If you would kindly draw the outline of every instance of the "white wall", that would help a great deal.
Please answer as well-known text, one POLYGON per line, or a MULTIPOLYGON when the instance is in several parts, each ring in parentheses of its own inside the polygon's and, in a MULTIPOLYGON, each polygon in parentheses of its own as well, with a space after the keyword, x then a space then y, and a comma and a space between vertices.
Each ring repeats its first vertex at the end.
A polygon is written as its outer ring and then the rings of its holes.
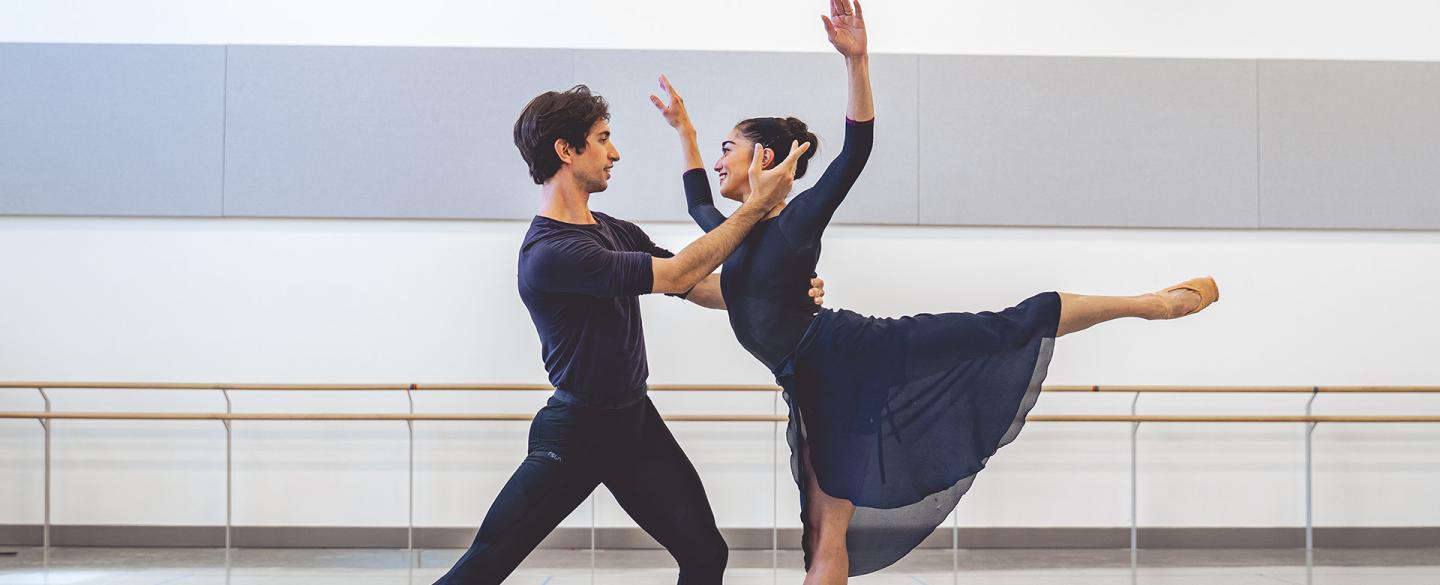
MULTIPOLYGON (((544 382, 535 334, 514 292, 514 254, 524 223, 9 218, 0 220, 0 327, 0 379, 320 381, 544 382)), ((840 226, 830 230, 820 272, 830 281, 830 304, 876 315, 1000 308, 1044 289, 1126 294, 1150 290, 1192 274, 1214 273, 1225 289, 1222 302, 1200 317, 1170 323, 1120 322, 1060 340, 1049 381, 1061 384, 1435 384, 1432 335, 1440 307, 1425 300, 1439 285, 1440 233, 1412 233, 893 228, 840 226)), ((237 523, 371 525, 404 522, 404 425, 389 423, 237 423, 237 523)), ((56 521, 75 523, 205 523, 223 519, 223 434, 216 424, 63 422, 56 424, 56 521)), ((1158 525, 1294 525, 1301 522, 1301 431, 1298 427, 1156 426, 1141 429, 1143 520, 1158 525)), ((1128 426, 1035 424, 998 458, 962 506, 962 520, 973 525, 1123 525, 1127 518, 1128 426)), ((1439 428, 1367 426, 1319 428, 1319 521, 1356 525, 1435 525, 1440 512, 1427 498, 1440 483, 1439 428)), ((524 451, 524 423, 419 425, 419 522, 440 525, 474 525, 524 451)), ((658 296, 643 301, 654 382, 767 382, 766 372, 734 343, 722 314, 658 296)), ((737 526, 769 524, 769 493, 756 504, 753 486, 770 482, 771 425, 675 423, 675 430, 707 480, 722 523, 737 526)), ((34 521, 38 512, 37 426, 17 420, 3 425, 6 469, 1 522, 34 521)), ((236 394, 237 411, 402 412, 404 395, 364 393, 236 394)), ((218 393, 51 391, 58 410, 222 409, 218 393)), ((1156 413, 1300 413, 1305 397, 1144 397, 1141 411, 1156 413)), ((416 406, 421 412, 531 411, 543 396, 421 393, 416 406)), ((666 412, 770 413, 772 399, 662 394, 655 398, 666 412)), ((1440 412, 1436 397, 1326 398, 1317 401, 1317 412, 1440 412)), ((1124 413, 1129 396, 1055 395, 1042 400, 1039 413, 1124 413)), ((678 247, 699 234, 691 225, 645 225, 662 244, 678 247)), ((0 393, 5 409, 38 408, 35 392, 0 393)), ((624 514, 612 504, 599 508, 601 523, 625 524, 624 514)), ((784 497, 781 520, 794 524, 793 500, 784 497)), ((782 475, 782 497, 794 490, 782 475)))
MULTIPOLYGON (((329 382, 356 381, 544 381, 534 331, 514 291, 515 251, 526 226, 515 222, 208 220, 0 218, 0 379, 68 379, 329 382)), ((1000 308, 1043 289, 1122 294, 1151 290, 1194 274, 1214 273, 1225 299, 1202 317, 1171 323, 1121 322, 1059 341, 1049 382, 1089 384, 1440 384, 1432 334, 1440 319, 1433 295, 1440 286, 1440 233, 840 227, 829 230, 820 270, 830 283, 829 304, 878 315, 1000 308)), ((750 50, 826 50, 814 15, 825 3, 627 3, 340 3, 106 1, 42 3, 0 0, 0 42, 367 44, 750 50)), ((1440 38, 1430 33, 1440 8, 1429 2, 876 2, 867 7, 876 52, 1440 60, 1440 38)), ((236 523, 275 525, 391 525, 405 522, 405 427, 392 423, 236 424, 236 523)), ((213 524, 223 521, 223 433, 214 423, 56 423, 55 520, 61 523, 213 524)), ((1302 523, 1302 430, 1296 426, 1154 426, 1141 429, 1141 522, 1169 526, 1293 526, 1302 523)), ((1119 526, 1128 522, 1128 426, 1036 423, 997 458, 959 510, 961 523, 980 526, 1119 526)), ((1438 525, 1440 513, 1431 496, 1440 485, 1440 430, 1417 426, 1327 425, 1317 429, 1317 523, 1356 526, 1438 525)), ((417 520, 421 525, 474 526, 524 451, 524 423, 429 423, 417 427, 417 520)), ((673 427, 705 479, 722 526, 768 526, 772 470, 772 426, 678 423, 673 427)), ((767 382, 766 372, 733 341, 723 316, 665 297, 643 301, 654 382, 767 382)), ((32 421, 0 421, 0 524, 40 521, 39 427, 32 421)), ((216 392, 54 391, 57 410, 223 409, 216 392)), ((237 394, 238 411, 374 412, 404 410, 403 395, 359 393, 237 394)), ((1146 396, 1141 412, 1299 413, 1305 397, 1146 396)), ((420 411, 534 410, 543 395, 432 394, 417 397, 420 411)), ((1326 397, 1316 412, 1440 413, 1440 397, 1326 397)), ((666 412, 769 413, 772 399, 657 395, 666 412)), ((1128 412, 1129 396, 1047 396, 1036 412, 1128 412)), ((678 248, 699 233, 687 224, 647 224, 659 241, 678 248)), ((0 391, 0 410, 39 409, 34 391, 0 391)), ((781 523, 796 525, 793 486, 779 475, 781 523)), ((602 493, 597 515, 603 525, 626 525, 624 514, 602 493)), ((636 188, 619 181, 595 205, 636 188)))
MULTIPOLYGON (((662 0, 512 2, 504 0, 455 1, 243 0, 0 0, 0 40, 18 42, 383 45, 814 51, 828 50, 817 15, 828 5, 823 0, 728 0, 724 2, 678 2, 662 0)), ((972 0, 873 0, 864 7, 873 31, 872 48, 874 52, 1339 59, 1430 60, 1440 59, 1440 39, 1433 33, 1440 6, 1427 0, 1207 0, 1015 0, 995 3, 972 0)))

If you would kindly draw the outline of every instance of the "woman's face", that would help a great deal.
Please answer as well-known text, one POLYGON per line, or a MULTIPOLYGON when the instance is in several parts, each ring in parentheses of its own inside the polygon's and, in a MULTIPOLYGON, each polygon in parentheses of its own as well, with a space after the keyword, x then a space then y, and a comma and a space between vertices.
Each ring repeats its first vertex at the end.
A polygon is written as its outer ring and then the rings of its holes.
MULTIPOLYGON (((728 199, 743 202, 749 195, 748 169, 754 156, 754 143, 745 137, 738 128, 732 128, 725 138, 721 145, 722 154, 713 167, 720 177, 720 195, 728 199)), ((774 152, 768 148, 763 151, 765 159, 761 162, 768 168, 773 162, 774 152)))

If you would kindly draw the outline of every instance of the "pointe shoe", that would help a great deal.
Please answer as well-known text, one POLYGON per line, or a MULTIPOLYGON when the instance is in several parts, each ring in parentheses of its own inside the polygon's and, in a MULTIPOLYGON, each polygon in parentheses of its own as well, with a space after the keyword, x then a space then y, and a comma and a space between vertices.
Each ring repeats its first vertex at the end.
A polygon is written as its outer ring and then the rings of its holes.
POLYGON ((1166 306, 1168 312, 1172 314, 1174 310, 1170 310, 1170 303, 1167 299, 1165 293, 1182 290, 1189 290, 1198 294, 1201 301, 1198 307, 1177 317, 1181 317, 1196 313, 1219 300, 1218 285, 1211 276, 1191 279, 1165 289, 1158 295, 1161 300, 1166 306))

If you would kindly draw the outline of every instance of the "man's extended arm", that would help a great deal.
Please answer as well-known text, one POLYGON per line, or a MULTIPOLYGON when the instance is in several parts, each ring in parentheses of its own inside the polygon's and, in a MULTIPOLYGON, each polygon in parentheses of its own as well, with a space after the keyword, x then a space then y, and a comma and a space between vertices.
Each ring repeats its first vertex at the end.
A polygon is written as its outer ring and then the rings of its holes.
MULTIPOLYGON (((721 278, 720 273, 712 273, 703 280, 685 296, 686 300, 700 306, 712 309, 723 310, 727 309, 722 293, 721 278)), ((807 293, 816 305, 822 305, 825 293, 823 279, 815 277, 810 280, 811 287, 807 293)))
POLYGON ((749 173, 752 193, 748 200, 722 224, 684 248, 672 258, 653 258, 653 293, 680 293, 690 290, 722 264, 727 257, 736 249, 756 223, 765 217, 788 193, 793 182, 794 169, 799 156, 809 148, 807 144, 795 146, 785 161, 769 170, 762 170, 760 153, 763 146, 758 143, 749 173))

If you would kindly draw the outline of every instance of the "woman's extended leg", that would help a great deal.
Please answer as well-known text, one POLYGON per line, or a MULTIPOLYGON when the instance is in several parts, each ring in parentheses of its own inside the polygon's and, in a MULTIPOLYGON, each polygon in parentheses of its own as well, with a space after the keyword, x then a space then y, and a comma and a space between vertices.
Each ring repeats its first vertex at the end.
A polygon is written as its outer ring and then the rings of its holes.
POLYGON ((1213 281, 1207 277, 1194 279, 1155 293, 1126 297, 1085 295, 1059 293, 1061 300, 1061 315, 1056 337, 1083 330, 1103 322, 1125 317, 1138 317, 1146 319, 1173 319, 1199 311, 1218 299, 1218 290, 1213 281))
POLYGON ((805 512, 810 529, 806 534, 807 546, 811 552, 811 562, 803 585, 834 585, 847 583, 849 571, 849 560, 846 545, 846 532, 855 508, 850 501, 829 496, 820 489, 810 461, 809 449, 807 445, 803 450, 804 464, 806 475, 807 508, 805 512))

